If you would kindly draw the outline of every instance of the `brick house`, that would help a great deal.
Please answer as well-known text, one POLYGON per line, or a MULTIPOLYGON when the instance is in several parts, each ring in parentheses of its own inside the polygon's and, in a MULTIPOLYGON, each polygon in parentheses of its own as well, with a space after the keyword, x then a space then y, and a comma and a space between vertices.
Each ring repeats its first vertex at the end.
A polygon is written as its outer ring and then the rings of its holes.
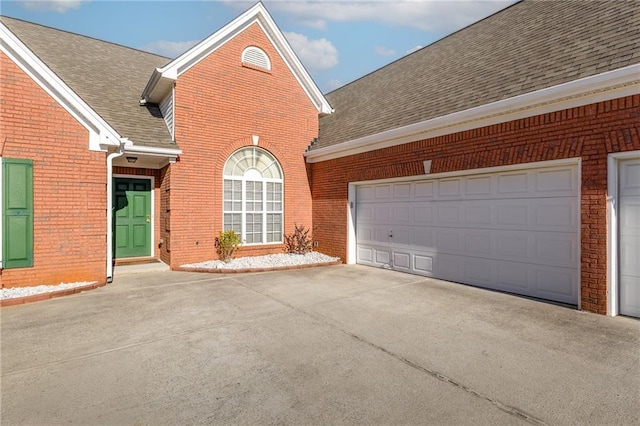
POLYGON ((640 26, 640 5, 636 2, 548 2, 522 1, 326 95, 318 90, 261 3, 175 60, 12 19, 2 17, 2 89, 3 287, 75 280, 109 280, 112 276, 112 258, 155 257, 176 268, 182 264, 215 258, 213 240, 219 229, 237 229, 246 241, 245 254, 280 252, 282 236, 296 222, 311 225, 320 251, 353 263, 388 268, 569 304, 591 312, 640 316, 640 26), (14 181, 25 189, 14 197, 25 205, 12 210, 14 181))

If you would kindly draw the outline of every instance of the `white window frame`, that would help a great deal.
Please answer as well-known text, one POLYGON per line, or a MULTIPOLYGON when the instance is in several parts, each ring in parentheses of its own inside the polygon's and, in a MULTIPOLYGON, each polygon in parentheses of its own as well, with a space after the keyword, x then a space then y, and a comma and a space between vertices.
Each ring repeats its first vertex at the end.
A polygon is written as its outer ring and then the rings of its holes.
MULTIPOLYGON (((284 202, 284 177, 282 169, 279 162, 275 156, 262 148, 252 146, 242 148, 234 152, 228 157, 227 162, 234 157, 237 152, 249 149, 260 150, 266 152, 273 158, 282 178, 280 179, 260 177, 258 180, 255 176, 247 176, 246 170, 244 176, 238 176, 224 175, 227 163, 226 162, 223 171, 222 194, 222 229, 225 230, 225 214, 241 214, 241 237, 244 246, 255 246, 281 244, 284 242, 284 213, 285 209, 284 202), (241 211, 229 210, 225 209, 224 185, 225 181, 241 181, 241 211), (251 211, 247 211, 247 199, 246 194, 247 182, 262 182, 262 210, 257 212, 251 211), (246 238, 247 234, 246 229, 247 219, 247 214, 260 214, 262 217, 262 242, 256 242, 247 243, 246 238), (268 183, 281 184, 281 209, 271 211, 267 210, 267 189, 268 183), (268 214, 280 214, 281 218, 281 227, 279 240, 267 242, 267 218, 268 214)), ((256 171, 256 169, 247 169, 252 170, 256 171)))

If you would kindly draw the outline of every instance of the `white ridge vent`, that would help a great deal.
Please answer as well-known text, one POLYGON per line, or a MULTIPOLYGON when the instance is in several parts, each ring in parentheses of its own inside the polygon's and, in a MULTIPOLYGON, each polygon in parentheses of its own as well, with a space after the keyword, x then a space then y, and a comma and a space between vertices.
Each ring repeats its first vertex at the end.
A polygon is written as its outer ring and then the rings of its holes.
POLYGON ((262 50, 254 46, 250 46, 245 49, 242 54, 242 63, 250 65, 268 70, 271 70, 271 66, 269 58, 266 53, 262 50))

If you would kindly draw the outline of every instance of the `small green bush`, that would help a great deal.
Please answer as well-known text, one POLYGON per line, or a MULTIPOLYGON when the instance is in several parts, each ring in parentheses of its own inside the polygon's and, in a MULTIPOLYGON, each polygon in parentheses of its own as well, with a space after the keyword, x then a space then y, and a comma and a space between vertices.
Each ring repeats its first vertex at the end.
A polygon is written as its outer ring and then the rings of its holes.
POLYGON ((241 240, 240 236, 235 231, 231 230, 227 230, 223 232, 220 232, 218 237, 215 238, 215 246, 217 255, 219 259, 226 263, 230 261, 237 253, 240 249, 241 240))
POLYGON ((305 229, 304 225, 299 226, 295 223, 294 233, 284 236, 284 250, 286 253, 303 254, 308 253, 312 251, 312 238, 309 234, 311 229, 305 229))

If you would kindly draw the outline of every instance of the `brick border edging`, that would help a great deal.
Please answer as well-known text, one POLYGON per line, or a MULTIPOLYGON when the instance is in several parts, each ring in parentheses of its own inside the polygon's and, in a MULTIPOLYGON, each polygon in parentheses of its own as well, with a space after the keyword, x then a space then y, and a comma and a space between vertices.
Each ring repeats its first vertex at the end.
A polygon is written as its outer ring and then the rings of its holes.
POLYGON ((79 293, 85 291, 92 290, 106 285, 106 282, 96 282, 96 283, 78 287, 67 289, 51 292, 36 294, 34 295, 0 300, 0 307, 12 306, 46 300, 79 293))
POLYGON ((333 266, 342 264, 342 260, 336 260, 338 261, 319 263, 305 264, 301 265, 285 266, 266 268, 254 268, 234 269, 212 268, 179 267, 175 269, 175 271, 188 272, 209 273, 230 274, 260 272, 282 271, 287 270, 307 269, 308 268, 326 266, 333 266))

